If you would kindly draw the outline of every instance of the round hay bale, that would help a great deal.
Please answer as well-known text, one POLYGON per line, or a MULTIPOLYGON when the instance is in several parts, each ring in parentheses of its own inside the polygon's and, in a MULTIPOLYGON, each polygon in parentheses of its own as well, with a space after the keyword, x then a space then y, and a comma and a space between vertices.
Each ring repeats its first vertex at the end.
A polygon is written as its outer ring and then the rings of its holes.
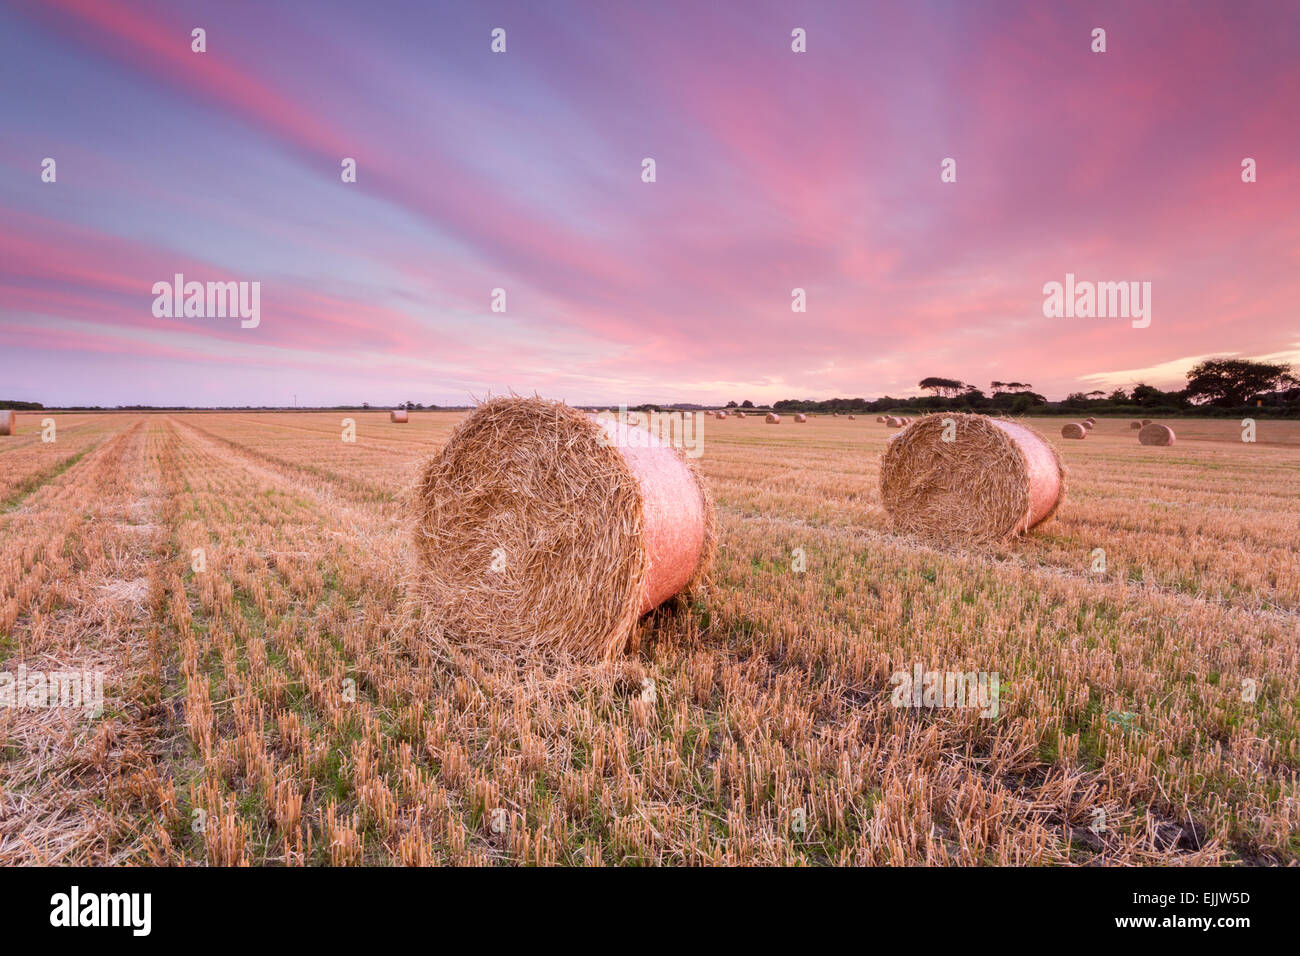
POLYGON ((414 585, 432 621, 454 641, 521 654, 552 647, 584 660, 610 660, 627 648, 641 616, 702 579, 712 560, 715 539, 713 503, 698 473, 682 452, 645 429, 586 415, 556 401, 501 397, 484 403, 463 419, 439 454, 425 465, 416 490, 416 546, 420 561, 414 585))
POLYGON ((880 423, 884 423, 887 421, 887 417, 883 415, 876 417, 876 422, 880 423))
POLYGON ((893 428, 898 428, 902 427, 902 423, 901 419, 889 415, 886 419, 887 426, 893 428))
POLYGON ((728 418, 728 413, 724 411, 719 411, 715 413, 717 419, 721 420, 728 418))
POLYGON ((779 424, 781 421, 781 417, 778 413, 770 412, 766 414, 765 419, 766 423, 771 424, 779 424))
POLYGON ((1086 430, 1091 430, 1094 426, 1094 424, 1086 420, 1079 422, 1080 426, 1086 430))
POLYGON ((855 420, 855 415, 851 414, 850 414, 846 417, 850 420, 855 420))
POLYGON ((1038 432, 1022 424, 971 414, 950 413, 928 416, 889 441, 881 464, 880 487, 882 501, 896 530, 945 541, 996 542, 1027 531, 1052 517, 1065 498, 1065 471, 1057 451, 1038 432), (955 441, 942 441, 947 419, 955 422, 955 441))
POLYGON ((0 410, 0 436, 7 436, 12 435, 15 422, 15 412, 12 410, 0 410))
POLYGON ((1085 422, 1090 426, 1094 426, 1097 424, 1097 420, 1093 417, 1085 418, 1085 422))
POLYGON ((1070 423, 1062 427, 1061 434, 1063 438, 1072 439, 1084 439, 1087 435, 1087 430, 1082 423, 1070 423))
POLYGON ((408 423, 408 412, 403 409, 390 411, 390 423, 408 423))
POLYGON ((1134 420, 1130 422, 1130 430, 1138 430, 1144 427, 1142 422, 1138 420, 1134 420))
POLYGON ((745 418, 746 416, 744 412, 740 411, 736 411, 734 414, 736 418, 745 418))
POLYGON ((1142 427, 1138 434, 1139 444, 1153 446, 1171 446, 1175 444, 1175 434, 1171 427, 1155 423, 1151 423, 1142 427))
POLYGON ((802 413, 797 413, 794 417, 794 421, 797 423, 807 423, 807 416, 802 413))
POLYGON ((1144 427, 1153 423, 1151 419, 1142 419, 1140 424, 1144 427))

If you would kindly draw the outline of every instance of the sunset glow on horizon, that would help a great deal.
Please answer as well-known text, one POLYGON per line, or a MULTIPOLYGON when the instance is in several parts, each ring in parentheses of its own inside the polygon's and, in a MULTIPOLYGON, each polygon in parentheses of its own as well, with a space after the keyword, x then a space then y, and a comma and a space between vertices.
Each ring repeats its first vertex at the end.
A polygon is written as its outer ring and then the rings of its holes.
POLYGON ((483 3, 455 11, 419 4, 243 4, 101 0, 0 1, 0 397, 58 405, 330 405, 366 401, 456 404, 511 391, 593 404, 914 395, 923 376, 1028 382, 1048 398, 1139 383, 1174 388, 1201 357, 1234 356, 1300 362, 1300 6, 1255 3, 1145 4, 784 3, 742 4, 483 3), (260 282, 260 320, 157 315, 153 287, 179 274, 199 282, 260 282), (1044 284, 1079 281, 1150 283, 1150 326, 1115 317, 1045 317, 1044 284), (791 52, 793 28, 807 30, 807 53, 791 52), (1090 32, 1106 29, 1107 51, 1090 51, 1090 32), (494 28, 507 31, 506 53, 489 49, 494 28), (356 159, 356 183, 341 181, 343 158, 356 159), (791 312, 794 288, 806 290, 807 312, 791 312), (1242 159, 1254 160, 1259 181, 1242 182, 1242 159), (206 53, 190 49, 193 28, 206 31, 206 53), (956 182, 941 182, 943 159, 955 159, 956 182), (56 181, 42 181, 44 158, 57 161, 56 181), (644 158, 655 159, 655 182, 642 181, 644 158), (506 311, 492 311, 494 289, 505 289, 506 311))

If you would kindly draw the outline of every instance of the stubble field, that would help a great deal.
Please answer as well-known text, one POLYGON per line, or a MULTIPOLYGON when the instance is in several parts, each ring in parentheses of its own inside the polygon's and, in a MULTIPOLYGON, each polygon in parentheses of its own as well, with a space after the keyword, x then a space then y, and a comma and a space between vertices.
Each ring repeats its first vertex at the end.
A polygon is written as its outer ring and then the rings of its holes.
POLYGON ((1243 442, 1237 421, 1177 421, 1174 448, 1141 448, 1126 421, 1105 420, 1082 442, 1059 439, 1060 419, 1035 422, 1066 457, 1069 495, 1057 518, 1015 545, 983 552, 932 546, 891 533, 877 493, 878 462, 890 430, 872 421, 816 416, 806 424, 708 420, 701 463, 719 511, 720 551, 706 591, 653 613, 636 652, 612 666, 493 661, 434 642, 404 588, 413 560, 408 493, 422 461, 442 445, 460 415, 414 412, 408 425, 388 424, 387 413, 356 414, 356 443, 341 441, 343 413, 56 415, 57 441, 41 442, 39 416, 20 414, 17 435, 0 439, 0 670, 103 670, 106 711, 95 720, 68 709, 0 708, 0 863, 309 864, 687 863, 1054 864, 1292 863, 1300 859, 1300 423, 1260 422, 1256 443, 1243 442), (999 710, 894 707, 891 674, 922 670, 998 673, 999 710))

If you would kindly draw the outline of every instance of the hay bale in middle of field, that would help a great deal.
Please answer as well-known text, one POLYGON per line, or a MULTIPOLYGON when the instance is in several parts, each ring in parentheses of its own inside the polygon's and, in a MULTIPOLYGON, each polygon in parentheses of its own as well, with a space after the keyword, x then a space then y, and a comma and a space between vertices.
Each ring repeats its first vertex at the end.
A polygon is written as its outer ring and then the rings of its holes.
POLYGON ((1063 438, 1072 439, 1084 439, 1087 435, 1087 430, 1081 423, 1069 423, 1062 427, 1061 434, 1063 438))
POLYGON ((8 436, 12 434, 13 430, 15 413, 11 410, 0 410, 0 436, 8 436))
POLYGON ((390 423, 408 423, 408 412, 403 409, 390 411, 390 423))
POLYGON ((881 499, 896 529, 946 542, 996 542, 1027 531, 1053 516, 1065 498, 1065 471, 1057 451, 1038 432, 1020 423, 994 420, 980 415, 954 413, 928 416, 910 426, 889 442, 881 463, 880 484, 881 499), (955 423, 954 441, 943 441, 947 420, 955 423))
POLYGON ((797 423, 807 423, 807 416, 802 413, 797 413, 794 417, 794 421, 797 423))
POLYGON ((1142 422, 1138 420, 1132 420, 1129 426, 1131 430, 1139 430, 1144 427, 1142 422))
POLYGON ((1175 444, 1175 434, 1171 427, 1155 423, 1151 423, 1143 427, 1139 432, 1138 437, 1140 444, 1151 446, 1171 446, 1175 444))
POLYGON ((501 398, 485 402, 463 419, 440 452, 426 464, 416 490, 417 523, 415 541, 421 564, 414 585, 428 619, 449 639, 464 646, 492 648, 519 658, 550 647, 584 660, 610 660, 624 651, 635 636, 638 618, 678 593, 693 588, 707 572, 714 551, 715 526, 712 502, 698 472, 683 452, 650 431, 541 399, 501 398))
POLYGON ((781 421, 781 417, 778 413, 770 412, 766 414, 765 419, 766 423, 771 424, 779 424, 781 421))
POLYGON ((1095 423, 1085 420, 1079 423, 1085 430, 1090 430, 1094 427, 1095 423))

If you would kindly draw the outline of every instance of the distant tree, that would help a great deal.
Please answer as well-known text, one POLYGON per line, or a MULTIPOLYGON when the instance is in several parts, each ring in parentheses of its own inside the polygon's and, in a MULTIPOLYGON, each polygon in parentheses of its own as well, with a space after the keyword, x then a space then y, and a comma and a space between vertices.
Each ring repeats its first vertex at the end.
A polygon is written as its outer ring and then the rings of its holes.
POLYGON ((952 398, 961 393, 967 386, 959 380, 931 376, 923 379, 918 383, 918 387, 933 392, 936 397, 952 398))
POLYGON ((733 400, 727 402, 725 407, 729 408, 733 408, 737 407, 737 403, 733 400))
POLYGON ((1086 393, 1086 397, 1090 399, 1096 399, 1103 398, 1105 395, 1104 391, 1100 390, 1094 390, 1086 393))
POLYGON ((1162 403, 1166 397, 1165 393, 1159 389, 1144 383, 1140 383, 1133 388, 1131 399, 1136 404, 1146 406, 1154 405, 1162 403))
POLYGON ((371 407, 369 402, 363 402, 362 404, 362 408, 364 409, 368 409, 371 407))
POLYGON ((1217 358, 1204 360, 1187 372, 1186 397, 1194 402, 1205 402, 1214 405, 1231 407, 1245 405, 1263 393, 1269 393, 1300 382, 1291 373, 1291 365, 1284 363, 1269 363, 1240 359, 1217 358))
POLYGON ((741 404, 741 408, 752 408, 755 406, 751 400, 744 400, 741 404))
POLYGON ((1109 397, 1109 401, 1119 404, 1127 403, 1129 401, 1129 397, 1125 391, 1121 388, 1118 388, 1113 391, 1109 397))

